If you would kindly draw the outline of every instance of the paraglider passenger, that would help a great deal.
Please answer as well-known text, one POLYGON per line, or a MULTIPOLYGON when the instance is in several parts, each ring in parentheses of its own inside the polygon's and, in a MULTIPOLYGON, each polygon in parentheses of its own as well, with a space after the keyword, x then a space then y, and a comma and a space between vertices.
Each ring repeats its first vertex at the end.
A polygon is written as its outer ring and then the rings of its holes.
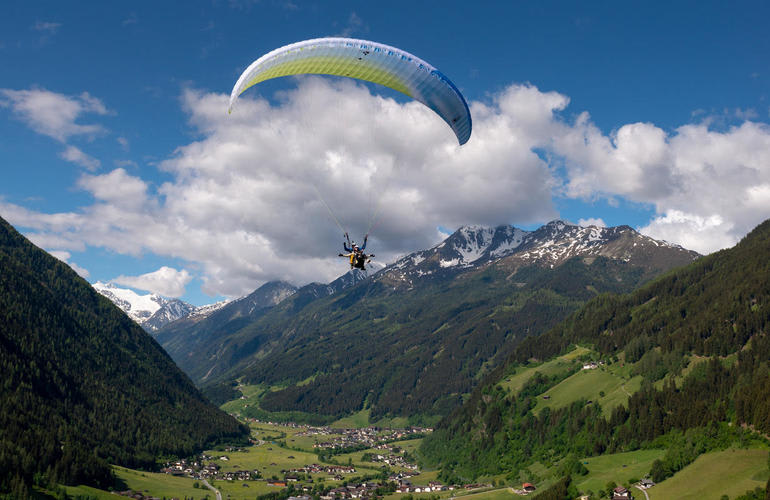
POLYGON ((337 254, 341 257, 346 257, 350 259, 350 263, 351 269, 358 269, 366 271, 365 264, 371 261, 371 258, 374 257, 374 254, 366 254, 359 248, 354 246, 354 250, 346 254, 337 254))
MULTIPOLYGON (((345 233, 346 241, 343 241, 343 247, 346 252, 353 252, 358 248, 354 241, 351 245, 351 243, 347 233, 345 233), (350 247, 347 246, 350 245, 350 247)), ((364 238, 364 242, 360 249, 361 251, 365 250, 368 238, 368 233, 364 238)))

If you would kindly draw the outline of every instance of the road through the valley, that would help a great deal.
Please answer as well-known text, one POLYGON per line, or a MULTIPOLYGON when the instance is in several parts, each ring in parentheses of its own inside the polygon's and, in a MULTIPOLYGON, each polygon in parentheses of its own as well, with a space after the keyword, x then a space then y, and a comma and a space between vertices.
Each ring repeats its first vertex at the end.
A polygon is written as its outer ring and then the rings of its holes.
POLYGON ((222 496, 220 492, 220 491, 215 488, 210 484, 208 482, 206 479, 202 479, 202 483, 209 489, 215 493, 216 495, 217 500, 222 500, 222 496))

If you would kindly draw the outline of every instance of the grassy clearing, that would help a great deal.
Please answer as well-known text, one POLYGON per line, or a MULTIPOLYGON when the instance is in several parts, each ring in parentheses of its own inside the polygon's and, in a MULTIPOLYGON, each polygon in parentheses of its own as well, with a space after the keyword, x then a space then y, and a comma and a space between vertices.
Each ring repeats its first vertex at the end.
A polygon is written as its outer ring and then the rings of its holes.
POLYGON ((114 494, 88 486, 63 486, 69 496, 75 497, 80 496, 85 496, 89 498, 95 498, 98 500, 114 500, 121 497, 117 497, 114 494))
POLYGON ((629 479, 640 479, 649 473, 653 461, 663 457, 665 450, 638 450, 638 451, 614 454, 609 454, 596 457, 583 458, 583 463, 589 471, 589 475, 575 478, 577 489, 583 492, 591 491, 595 493, 604 489, 610 481, 620 484, 628 483, 629 479))
POLYGON ((202 490, 193 486, 196 480, 184 477, 178 477, 166 474, 145 472, 114 466, 113 469, 117 477, 126 484, 128 489, 159 497, 168 497, 193 496, 196 498, 203 498, 208 492, 213 498, 213 494, 201 484, 202 490))
POLYGON ((638 376, 630 379, 626 379, 619 375, 614 367, 602 366, 596 369, 588 370, 582 370, 569 377, 539 396, 533 413, 537 414, 546 406, 553 408, 561 408, 581 399, 596 402, 602 406, 604 414, 608 417, 616 406, 626 404, 630 395, 641 387, 642 377, 638 376), (544 395, 550 399, 545 400, 544 395))
POLYGON ((518 393, 532 376, 537 372, 548 376, 566 372, 574 367, 577 362, 576 358, 594 352, 587 348, 578 346, 570 352, 546 362, 534 366, 518 367, 514 373, 510 375, 500 382, 499 386, 505 390, 509 390, 514 394, 518 393))
POLYGON ((727 495, 732 499, 758 487, 764 487, 770 474, 768 470, 768 451, 755 449, 745 450, 731 449, 726 451, 708 453, 699 457, 691 464, 670 478, 648 490, 650 500, 663 500, 673 498, 681 499, 718 500, 723 495, 727 495))
POLYGON ((363 428, 369 426, 370 409, 364 409, 350 416, 338 420, 330 424, 330 427, 344 429, 363 428))
POLYGON ((265 389, 262 385, 241 385, 237 387, 242 393, 242 398, 233 400, 223 404, 220 408, 229 413, 240 415, 249 407, 253 405, 258 405, 258 401, 265 389))
MULTIPOLYGON (((240 482, 242 481, 228 481, 221 480, 217 481, 209 481, 214 487, 220 491, 224 499, 239 500, 253 500, 256 496, 268 493, 281 491, 281 488, 277 487, 268 486, 266 482, 258 481, 240 482)), ((202 490, 207 492, 213 500, 216 496, 209 490, 202 490)))
POLYGON ((263 477, 268 478, 276 477, 283 478, 282 470, 297 468, 319 462, 316 454, 283 448, 273 444, 267 443, 261 445, 249 447, 245 451, 229 452, 221 452, 213 451, 207 453, 214 457, 213 462, 220 466, 222 472, 245 470, 258 470, 263 477), (226 461, 221 457, 227 457, 226 461))
POLYGON ((384 418, 377 421, 371 424, 382 428, 405 428, 409 427, 409 420, 405 417, 394 417, 392 418, 384 418))
MULTIPOLYGON (((270 412, 265 410, 260 407, 261 398, 269 391, 276 391, 284 388, 284 386, 266 386, 261 384, 259 385, 240 385, 236 388, 241 392, 242 396, 236 399, 226 402, 219 407, 226 412, 242 418, 257 418, 261 420, 305 422, 316 422, 320 425, 321 424, 330 422, 331 418, 298 411, 292 412, 270 412)), ((307 383, 312 379, 307 379, 299 384, 307 383)))

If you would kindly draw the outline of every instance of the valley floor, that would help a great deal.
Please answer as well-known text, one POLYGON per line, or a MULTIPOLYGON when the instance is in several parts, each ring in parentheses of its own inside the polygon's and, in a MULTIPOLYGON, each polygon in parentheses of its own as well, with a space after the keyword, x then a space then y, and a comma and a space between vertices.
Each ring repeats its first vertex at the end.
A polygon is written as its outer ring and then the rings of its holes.
MULTIPOLYGON (((332 475, 322 472, 299 474, 296 488, 321 484, 332 488, 346 483, 357 484, 366 476, 373 477, 381 472, 383 464, 364 460, 366 455, 385 452, 381 449, 372 448, 336 455, 325 461, 319 461, 313 446, 326 438, 306 433, 308 427, 251 422, 252 436, 258 444, 239 450, 210 450, 204 453, 219 467, 221 473, 258 470, 261 480, 208 480, 226 498, 233 500, 251 500, 268 493, 277 493, 286 486, 279 481, 285 480, 288 471, 305 467, 311 464, 353 467, 355 471, 332 475)), ((768 477, 768 451, 759 449, 731 449, 724 451, 705 454, 674 476, 647 490, 650 500, 662 500, 672 498, 713 499, 718 500, 725 494, 733 498, 757 487, 764 487, 768 477)), ((653 461, 663 456, 665 450, 639 450, 634 452, 622 453, 581 459, 589 472, 586 476, 574 477, 575 484, 581 492, 606 490, 607 483, 627 484, 631 479, 639 479, 648 473, 653 461)), ((215 498, 201 480, 162 473, 152 473, 115 467, 115 472, 125 485, 125 489, 152 497, 215 498)), ((509 485, 502 476, 485 478, 472 488, 417 493, 409 492, 416 499, 462 497, 471 500, 503 500, 522 497, 515 492, 521 485, 509 485)), ((67 494, 88 496, 100 500, 121 498, 112 493, 82 486, 67 488, 67 494)), ((541 491, 556 480, 549 468, 536 464, 533 468, 542 479, 536 485, 541 491)), ((411 439, 392 443, 409 456, 416 457, 422 439, 411 439)), ((426 486, 437 479, 437 471, 423 471, 409 478, 413 485, 426 486)), ((407 473, 412 472, 409 466, 392 466, 391 471, 407 473)), ((404 499, 404 493, 390 493, 385 496, 386 500, 404 499)), ((633 490, 637 498, 643 498, 642 491, 633 490)))

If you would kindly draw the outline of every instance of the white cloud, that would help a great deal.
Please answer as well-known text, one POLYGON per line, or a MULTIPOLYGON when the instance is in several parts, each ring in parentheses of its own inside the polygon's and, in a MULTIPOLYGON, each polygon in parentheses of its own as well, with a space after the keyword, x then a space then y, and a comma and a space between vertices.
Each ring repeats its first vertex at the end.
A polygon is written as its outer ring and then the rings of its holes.
POLYGON ((39 20, 32 26, 35 31, 45 32, 49 34, 55 34, 62 25, 61 23, 40 21, 39 20))
POLYGON ((101 125, 76 123, 81 115, 92 113, 100 115, 108 114, 108 110, 100 100, 85 92, 77 96, 69 96, 42 89, 22 90, 0 89, 0 107, 10 108, 14 114, 36 132, 53 138, 61 142, 66 142, 68 138, 75 136, 83 136, 91 138, 106 131, 101 125))
MULTIPOLYGON (((77 185, 92 194, 96 203, 69 214, 38 214, 0 201, 0 211, 13 223, 35 230, 29 237, 49 248, 73 250, 89 245, 135 256, 147 252, 183 260, 200 272, 206 293, 236 296, 250 292, 265 280, 284 279, 301 285, 310 281, 329 281, 346 270, 337 256, 343 239, 335 217, 358 241, 381 206, 368 248, 385 263, 406 252, 427 248, 443 237, 437 228, 453 229, 463 224, 541 223, 558 216, 552 196, 621 199, 655 206, 657 214, 643 232, 705 253, 733 244, 770 214, 770 128, 750 121, 720 132, 709 128, 707 122, 679 127, 671 134, 650 123, 631 123, 605 135, 584 112, 571 121, 561 117, 570 102, 567 96, 526 85, 512 85, 484 103, 471 102, 475 128, 470 141, 461 148, 445 123, 423 105, 372 95, 368 88, 350 81, 314 77, 297 79, 297 87, 276 96, 277 103, 266 101, 255 88, 238 100, 232 114, 227 116, 228 96, 185 89, 181 103, 200 139, 182 146, 159 166, 172 179, 158 187, 119 168, 102 175, 83 175, 77 185)), ((580 220, 580 224, 605 224, 599 218, 580 220)))
POLYGON ((137 276, 120 276, 110 281, 117 284, 150 292, 169 297, 179 297, 185 294, 185 287, 193 279, 188 271, 184 269, 180 271, 170 267, 164 266, 156 271, 137 276))
POLYGON ((360 33, 367 33, 369 30, 368 25, 365 24, 361 17, 354 12, 351 12, 344 27, 342 29, 336 36, 349 37, 355 34, 360 33))
POLYGON ((578 220, 578 225, 582 227, 588 227, 592 226, 601 227, 606 227, 606 224, 602 218, 588 218, 586 219, 582 218, 578 220))
POLYGON ((670 135, 652 124, 632 124, 623 126, 612 136, 603 136, 594 125, 585 120, 579 120, 554 140, 554 150, 564 158, 568 174, 565 190, 571 197, 620 196, 633 201, 652 204, 659 215, 643 230, 653 237, 665 236, 667 240, 704 253, 734 245, 740 238, 770 215, 770 197, 764 195, 770 178, 770 127, 765 124, 746 121, 725 131, 712 130, 706 123, 681 126, 670 135))
POLYGON ((66 251, 50 251, 49 253, 53 256, 70 266, 75 272, 83 278, 87 280, 90 275, 88 270, 79 266, 75 263, 68 260, 72 257, 70 253, 66 251))
POLYGON ((118 168, 111 172, 101 175, 82 175, 78 181, 79 186, 89 192, 99 201, 116 207, 134 209, 138 212, 149 203, 147 195, 147 184, 139 178, 128 175, 124 169, 118 168))
POLYGON ((138 165, 135 161, 131 160, 114 160, 113 163, 116 167, 124 168, 129 167, 134 168, 138 167, 138 165))
POLYGON ((67 161, 78 165, 92 171, 98 169, 101 164, 99 160, 85 153, 77 147, 72 146, 68 146, 60 153, 60 157, 67 161))
POLYGON ((736 243, 734 238, 730 236, 734 226, 719 215, 715 214, 707 217, 686 213, 676 210, 672 210, 663 215, 655 218, 646 226, 641 228, 641 232, 657 239, 678 243, 684 247, 704 254, 709 253, 717 249, 729 247, 736 243))

